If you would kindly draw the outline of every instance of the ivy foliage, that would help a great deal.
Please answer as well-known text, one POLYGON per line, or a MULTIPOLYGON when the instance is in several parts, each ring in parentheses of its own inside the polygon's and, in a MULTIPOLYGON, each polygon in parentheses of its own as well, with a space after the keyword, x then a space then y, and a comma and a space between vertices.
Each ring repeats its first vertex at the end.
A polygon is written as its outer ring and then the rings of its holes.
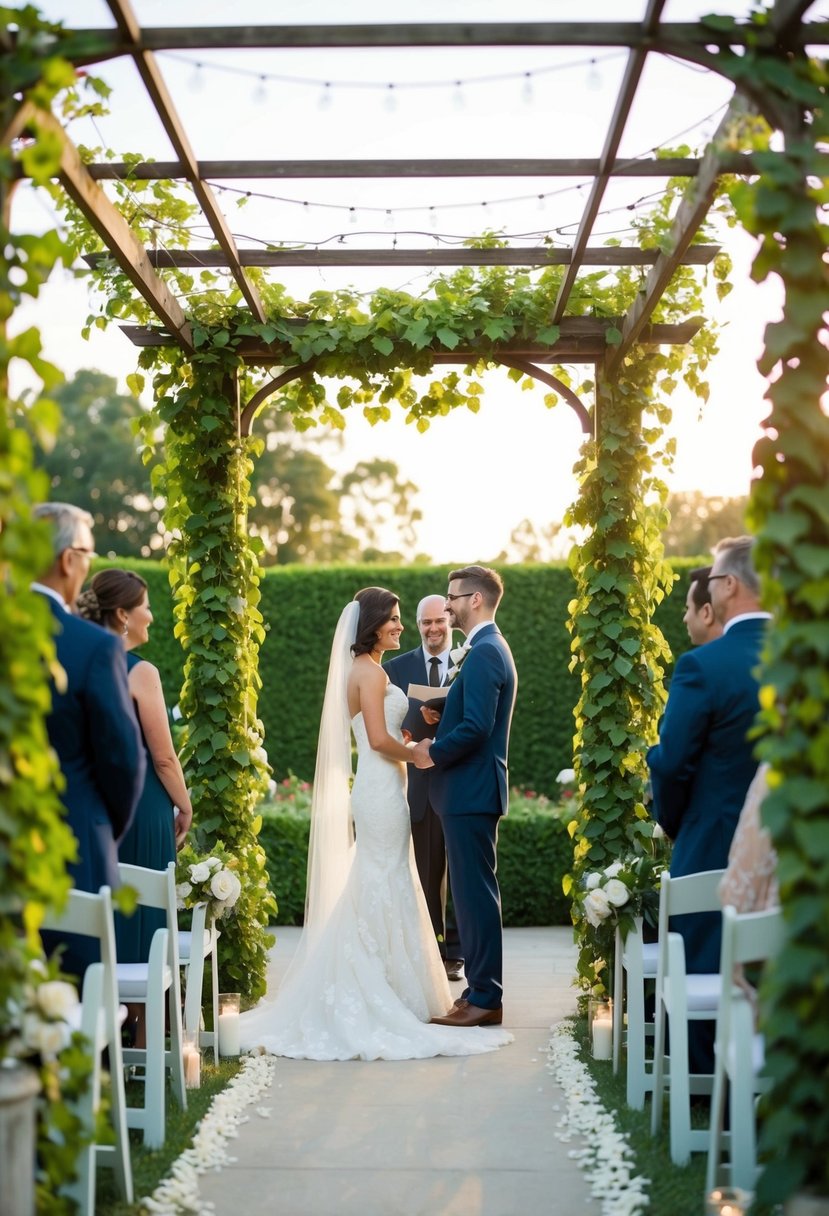
MULTIPOLYGON (((0 146, 0 403, 0 667, 4 678, 0 705, 0 1061, 14 1055, 27 998, 27 971, 33 962, 44 964, 38 930, 46 910, 60 909, 70 886, 65 865, 76 856, 76 844, 59 801, 62 777, 44 725, 51 701, 49 679, 61 680, 52 637, 52 616, 44 599, 30 590, 30 585, 52 562, 49 528, 31 519, 32 504, 48 496, 48 477, 34 468, 34 447, 48 448, 54 441, 60 413, 48 394, 63 377, 43 356, 40 335, 33 327, 10 339, 5 324, 23 300, 34 298, 58 261, 70 264, 71 252, 56 230, 36 235, 9 231, 9 206, 16 168, 8 146, 0 146), (25 363, 47 392, 33 408, 10 394, 9 365, 13 359, 25 363)), ((74 1207, 59 1189, 74 1177, 75 1163, 85 1136, 68 1103, 84 1094, 89 1081, 90 1060, 76 1041, 56 1062, 44 1062, 39 1072, 43 1092, 38 1101, 36 1205, 39 1216, 64 1216, 74 1207)), ((75 71, 58 57, 46 55, 54 29, 28 7, 22 10, 0 9, 0 28, 14 20, 18 27, 16 50, 0 45, 0 125, 8 131, 21 102, 14 97, 27 81, 35 81, 23 99, 47 108, 60 90, 73 90, 75 71)), ((57 167, 57 151, 52 140, 35 126, 21 158, 35 181, 46 182, 57 167)))
POLYGON ((758 535, 757 562, 763 574, 767 601, 775 616, 764 660, 759 754, 772 765, 770 794, 762 810, 776 849, 787 940, 770 973, 763 997, 768 1068, 773 1078, 760 1144, 766 1164, 757 1188, 763 1212, 800 1188, 829 1198, 829 1041, 823 1030, 826 1024, 829 946, 829 419, 822 403, 829 373, 825 318, 829 303, 826 269, 829 229, 822 219, 829 196, 824 155, 829 132, 827 65, 798 53, 772 56, 753 49, 731 67, 734 78, 784 132, 785 161, 759 150, 760 177, 730 190, 739 221, 761 241, 752 274, 759 281, 776 274, 785 288, 782 320, 768 324, 760 371, 773 378, 768 393, 771 408, 754 455, 764 474, 753 485, 748 516, 758 535))
MULTIPOLYGON (((175 599, 174 632, 186 655, 180 705, 187 727, 182 757, 194 806, 197 842, 207 849, 219 839, 237 859, 242 891, 231 919, 224 924, 219 947, 223 981, 254 1002, 264 994, 268 947, 273 941, 265 931, 277 908, 268 891, 264 852, 256 839, 262 822, 255 809, 267 785, 262 723, 257 715, 259 647, 265 635, 260 602, 258 552, 262 542, 247 535, 246 521, 253 456, 261 441, 241 437, 235 375, 238 361, 232 354, 215 352, 188 362, 173 355, 156 378, 157 416, 166 426, 164 461, 156 464, 151 475, 166 497, 165 525, 177 538, 169 548, 170 580, 175 599)), ((147 418, 148 438, 156 418, 147 418)))

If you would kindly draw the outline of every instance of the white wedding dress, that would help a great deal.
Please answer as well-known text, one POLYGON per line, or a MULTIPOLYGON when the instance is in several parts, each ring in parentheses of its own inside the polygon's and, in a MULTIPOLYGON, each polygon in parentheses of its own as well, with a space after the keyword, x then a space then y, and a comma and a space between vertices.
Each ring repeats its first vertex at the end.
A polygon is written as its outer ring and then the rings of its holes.
MULTIPOLYGON (((415 866, 406 793, 406 765, 379 755, 369 745, 361 713, 351 719, 358 750, 358 764, 350 801, 356 832, 345 887, 328 920, 297 966, 292 967, 275 1001, 265 1003, 241 1016, 243 1050, 263 1047, 269 1054, 315 1060, 381 1059, 394 1060, 479 1054, 512 1042, 512 1035, 498 1028, 456 1028, 429 1024, 429 1017, 444 1015, 453 1003, 415 866)), ((409 702, 401 689, 389 684, 384 698, 388 732, 399 740, 409 702)))

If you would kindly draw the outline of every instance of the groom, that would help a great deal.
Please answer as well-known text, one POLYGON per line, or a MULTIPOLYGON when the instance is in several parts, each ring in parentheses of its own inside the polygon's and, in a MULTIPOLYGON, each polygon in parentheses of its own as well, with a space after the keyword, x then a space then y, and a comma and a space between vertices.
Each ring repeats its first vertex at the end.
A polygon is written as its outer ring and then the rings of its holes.
POLYGON ((496 875, 496 844, 499 817, 507 811, 508 793, 507 759, 509 732, 518 681, 511 652, 493 619, 504 592, 498 572, 475 564, 450 573, 446 609, 451 625, 466 634, 466 641, 434 741, 424 739, 414 747, 414 763, 420 768, 434 767, 430 785, 431 801, 443 825, 456 918, 466 963, 467 987, 449 1014, 432 1020, 438 1024, 466 1027, 502 1023, 502 937, 500 896, 496 875))

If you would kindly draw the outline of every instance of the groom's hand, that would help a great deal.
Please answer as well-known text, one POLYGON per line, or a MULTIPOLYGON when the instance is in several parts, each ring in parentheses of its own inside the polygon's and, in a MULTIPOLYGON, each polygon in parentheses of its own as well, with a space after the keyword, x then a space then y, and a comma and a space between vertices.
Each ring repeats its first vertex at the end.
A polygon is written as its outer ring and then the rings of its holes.
POLYGON ((412 750, 414 763, 417 768, 424 769, 435 767, 430 757, 431 739, 424 739, 415 745, 412 750))

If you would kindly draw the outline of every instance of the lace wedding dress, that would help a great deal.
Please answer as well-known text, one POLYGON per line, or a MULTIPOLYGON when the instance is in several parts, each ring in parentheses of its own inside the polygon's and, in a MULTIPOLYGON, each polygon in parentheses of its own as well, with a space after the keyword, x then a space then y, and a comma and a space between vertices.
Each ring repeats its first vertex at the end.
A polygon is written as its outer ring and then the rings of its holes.
MULTIPOLYGON (((317 1060, 378 1059, 398 1060, 440 1056, 462 1056, 491 1051, 513 1040, 510 1034, 497 1028, 462 1029, 427 1024, 430 1017, 446 1013, 453 1003, 415 867, 406 794, 405 764, 385 758, 370 747, 360 713, 351 720, 358 751, 358 764, 350 801, 357 835, 344 888, 327 921, 296 967, 292 967, 275 1001, 242 1015, 242 1045, 247 1051, 261 1045, 269 1054, 317 1060)), ((402 740, 400 727, 409 705, 403 690, 389 684, 385 696, 385 718, 390 735, 402 740)))

